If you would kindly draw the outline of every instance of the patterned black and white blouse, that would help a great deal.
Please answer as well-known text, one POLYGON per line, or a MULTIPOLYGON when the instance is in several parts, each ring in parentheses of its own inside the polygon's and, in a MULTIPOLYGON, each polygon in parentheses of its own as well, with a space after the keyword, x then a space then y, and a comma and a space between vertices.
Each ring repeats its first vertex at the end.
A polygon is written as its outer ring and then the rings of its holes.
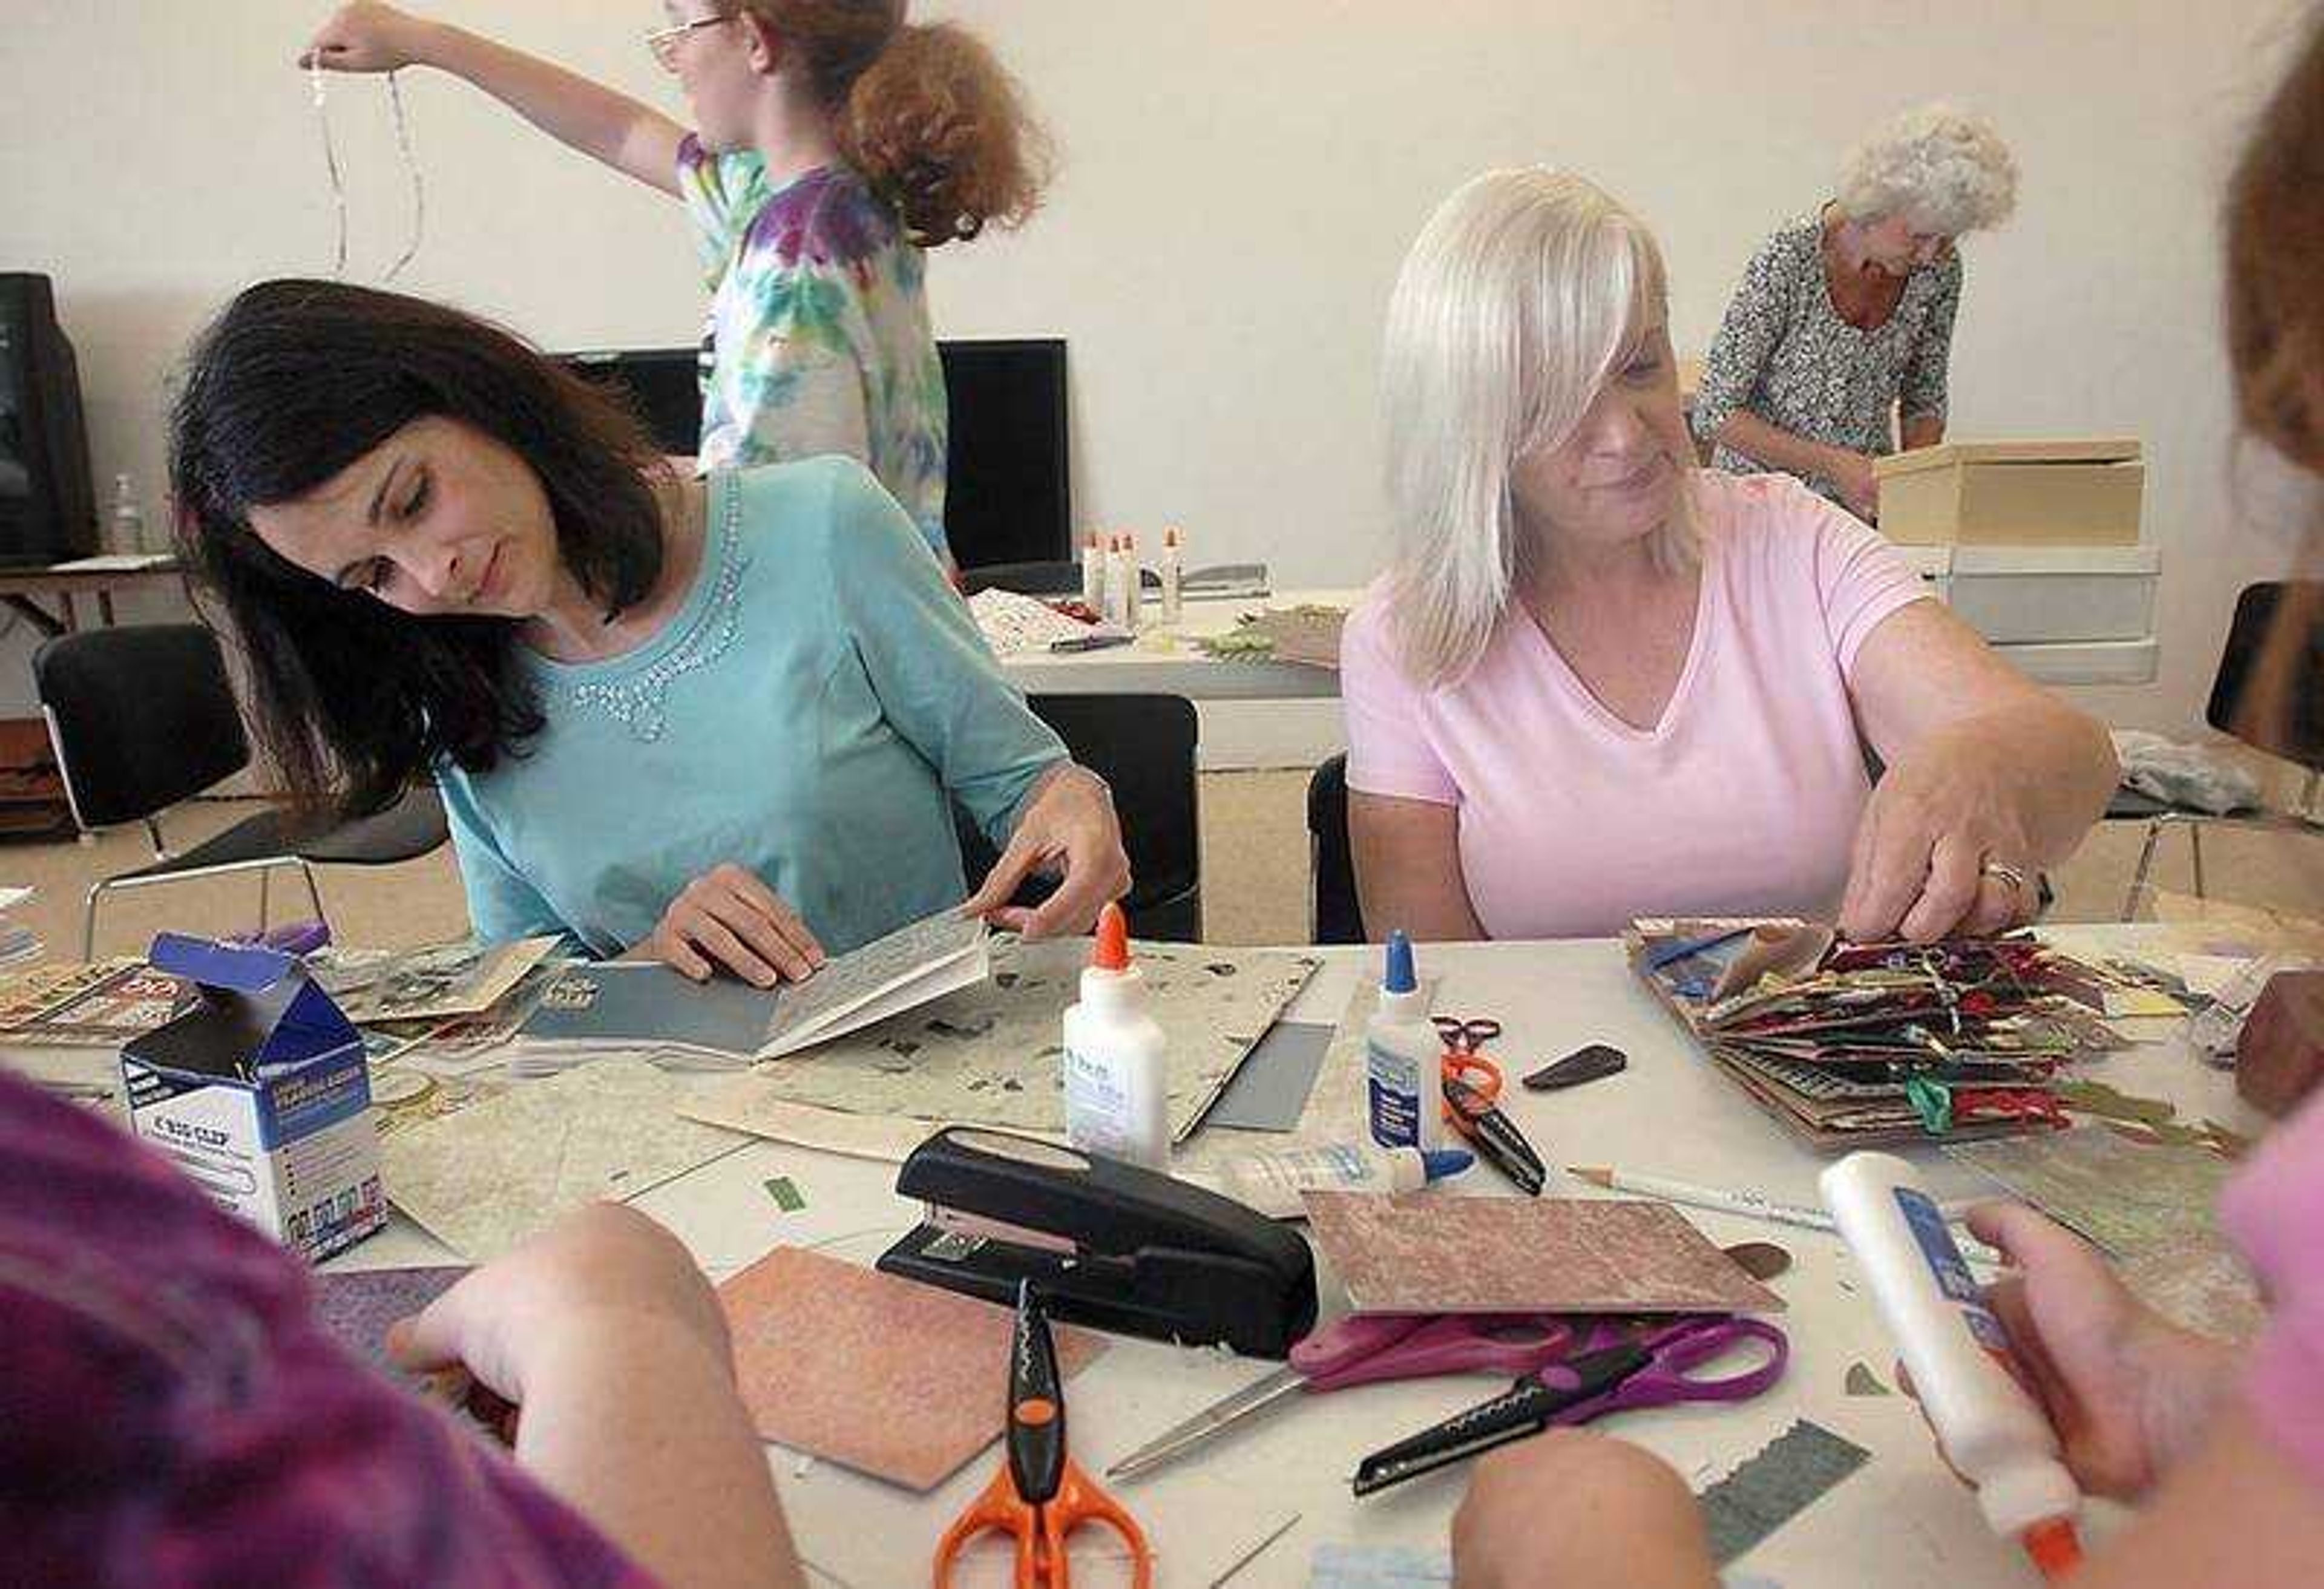
MULTIPOLYGON (((1694 434, 1707 442, 1738 408, 1794 435, 1875 456, 1895 451, 1890 427, 1891 406, 1900 404, 1904 419, 1945 417, 1950 344, 1960 301, 1962 268, 1958 252, 1948 248, 1935 262, 1911 271, 1895 311, 1878 327, 1865 331, 1842 319, 1832 305, 1821 256, 1822 222, 1812 216, 1786 224, 1762 244, 1748 264, 1706 359, 1692 412, 1694 434)), ((1772 466, 1720 445, 1713 453, 1713 466, 1741 473, 1764 473, 1772 466)), ((1822 476, 1802 476, 1812 490, 1838 501, 1838 489, 1822 476)))

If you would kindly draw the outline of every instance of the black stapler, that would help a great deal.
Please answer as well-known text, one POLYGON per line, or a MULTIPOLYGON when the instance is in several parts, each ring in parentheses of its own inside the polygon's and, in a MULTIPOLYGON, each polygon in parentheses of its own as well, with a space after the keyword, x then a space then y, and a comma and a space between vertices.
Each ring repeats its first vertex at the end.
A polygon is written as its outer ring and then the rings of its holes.
POLYGON ((912 1152, 899 1171, 897 1191, 929 1205, 928 1219, 881 1256, 879 1270, 1005 1305, 1012 1305, 1021 1281, 1033 1280, 1057 1318, 1110 1331, 1192 1345, 1222 1343, 1241 1355, 1281 1359, 1314 1322, 1317 1302, 1313 1258, 1304 1237, 1235 1201, 1163 1174, 1040 1140, 977 1127, 943 1129, 912 1152))

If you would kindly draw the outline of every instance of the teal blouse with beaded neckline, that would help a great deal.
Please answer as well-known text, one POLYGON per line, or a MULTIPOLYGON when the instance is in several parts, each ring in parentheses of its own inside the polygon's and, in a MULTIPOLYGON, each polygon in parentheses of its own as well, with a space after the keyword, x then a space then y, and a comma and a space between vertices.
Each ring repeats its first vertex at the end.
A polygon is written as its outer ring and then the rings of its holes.
POLYGON ((615 955, 650 933, 669 901, 693 878, 727 861, 750 867, 799 914, 828 951, 840 953, 962 898, 966 888, 950 810, 954 799, 997 840, 1004 839, 1034 780, 1066 752, 1007 681, 913 522, 860 464, 837 457, 712 474, 703 561, 684 606, 650 642, 617 658, 574 666, 525 654, 548 725, 525 748, 481 775, 447 766, 438 772, 476 934, 487 941, 561 932, 595 955, 615 955))

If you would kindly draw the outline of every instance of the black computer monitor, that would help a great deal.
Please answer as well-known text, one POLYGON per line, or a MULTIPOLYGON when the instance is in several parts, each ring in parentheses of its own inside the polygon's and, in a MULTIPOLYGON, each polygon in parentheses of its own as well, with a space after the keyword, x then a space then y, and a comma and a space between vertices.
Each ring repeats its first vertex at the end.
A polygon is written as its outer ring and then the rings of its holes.
MULTIPOLYGON (((946 385, 949 429, 945 519, 947 539, 961 567, 1070 559, 1072 518, 1067 435, 1066 344, 1062 338, 943 340, 937 344, 946 385)), ((693 455, 699 445, 702 354, 695 348, 586 352, 559 354, 560 363, 622 393, 648 425, 657 445, 672 454, 693 455)))

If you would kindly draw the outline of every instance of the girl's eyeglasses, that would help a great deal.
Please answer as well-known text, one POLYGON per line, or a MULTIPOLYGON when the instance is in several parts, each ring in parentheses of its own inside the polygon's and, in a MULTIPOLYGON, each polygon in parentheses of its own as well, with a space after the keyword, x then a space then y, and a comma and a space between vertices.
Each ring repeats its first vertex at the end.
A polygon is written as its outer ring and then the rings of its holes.
POLYGON ((735 20, 732 14, 698 18, 647 32, 644 37, 645 42, 658 62, 664 69, 674 71, 677 67, 677 51, 681 41, 695 31, 724 23, 735 20))

